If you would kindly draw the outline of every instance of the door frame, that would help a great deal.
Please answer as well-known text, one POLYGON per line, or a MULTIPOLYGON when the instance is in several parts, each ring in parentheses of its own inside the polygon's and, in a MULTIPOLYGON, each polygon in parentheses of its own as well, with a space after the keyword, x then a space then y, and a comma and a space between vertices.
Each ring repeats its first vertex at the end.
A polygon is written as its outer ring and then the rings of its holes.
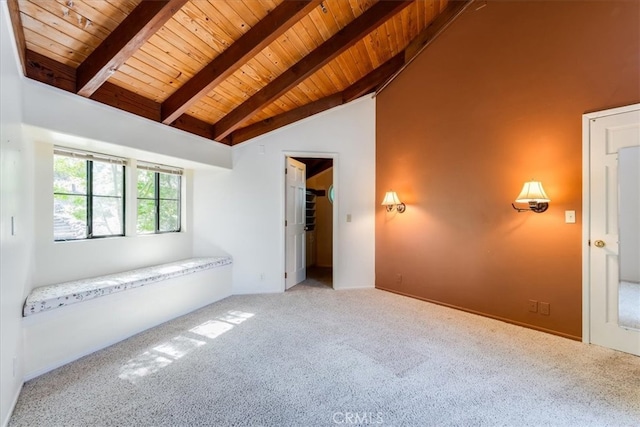
MULTIPOLYGON (((339 171, 339 154, 334 152, 306 151, 292 151, 286 150, 281 157, 280 164, 282 172, 287 168, 287 157, 295 157, 319 158, 332 159, 333 163, 333 170, 332 174, 335 196, 332 206, 332 220, 333 224, 332 239, 332 287, 336 290, 336 277, 340 277, 339 267, 336 261, 338 258, 339 252, 337 243, 339 230, 339 224, 337 212, 339 212, 340 196, 340 186, 338 185, 339 171)), ((286 258, 287 254, 286 239, 286 230, 284 224, 284 219, 286 216, 286 178, 284 173, 280 173, 281 203, 281 213, 280 217, 281 233, 281 237, 283 240, 282 250, 283 256, 283 272, 286 272, 286 258)), ((286 292, 286 281, 282 273, 281 282, 281 291, 286 292)))
POLYGON ((591 147, 590 134, 590 120, 598 118, 639 110, 640 104, 634 104, 626 106, 583 114, 582 119, 583 158, 582 193, 582 275, 582 342, 587 343, 591 343, 590 328, 591 309, 590 290, 590 241, 591 237, 590 232, 591 219, 590 210, 590 180, 591 176, 590 163, 591 147))

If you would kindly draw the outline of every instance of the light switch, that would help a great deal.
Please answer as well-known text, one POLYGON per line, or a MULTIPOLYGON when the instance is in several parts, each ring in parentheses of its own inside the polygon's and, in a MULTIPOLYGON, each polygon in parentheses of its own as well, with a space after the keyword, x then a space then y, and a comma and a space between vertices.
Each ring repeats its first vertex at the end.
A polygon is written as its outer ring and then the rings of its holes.
POLYGON ((351 222, 352 218, 351 214, 347 214, 346 217, 346 222, 351 222))
POLYGON ((576 218, 575 211, 571 210, 567 210, 569 211, 565 211, 565 223, 574 223, 576 222, 576 218))

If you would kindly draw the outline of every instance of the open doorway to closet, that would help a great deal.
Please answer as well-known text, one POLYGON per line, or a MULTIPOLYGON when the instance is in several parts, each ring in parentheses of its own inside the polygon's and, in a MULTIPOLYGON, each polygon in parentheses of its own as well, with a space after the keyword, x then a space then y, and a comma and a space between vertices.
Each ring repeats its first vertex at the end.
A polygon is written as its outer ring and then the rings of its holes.
MULTIPOLYGON (((304 241, 300 243, 300 239, 287 235, 286 242, 287 270, 295 270, 295 265, 299 264, 301 258, 304 265, 304 274, 294 273, 295 280, 292 282, 288 277, 286 290, 300 282, 307 286, 333 287, 333 207, 335 191, 334 186, 334 163, 332 158, 319 158, 292 156, 291 159, 304 165, 301 169, 305 170, 305 178, 304 203, 302 207, 304 211, 304 241)), ((296 203, 295 199, 287 202, 288 211, 290 202, 296 203)), ((287 191, 287 198, 291 197, 292 191, 287 191)), ((286 233, 291 234, 288 225, 286 233)))

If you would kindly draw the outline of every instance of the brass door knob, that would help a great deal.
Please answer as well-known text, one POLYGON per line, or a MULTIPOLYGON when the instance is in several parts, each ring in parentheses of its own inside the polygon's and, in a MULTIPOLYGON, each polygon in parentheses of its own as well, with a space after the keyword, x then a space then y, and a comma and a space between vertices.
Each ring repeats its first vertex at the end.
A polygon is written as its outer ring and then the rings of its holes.
POLYGON ((596 240, 594 243, 595 246, 599 248, 601 248, 605 247, 605 242, 602 240, 596 240))

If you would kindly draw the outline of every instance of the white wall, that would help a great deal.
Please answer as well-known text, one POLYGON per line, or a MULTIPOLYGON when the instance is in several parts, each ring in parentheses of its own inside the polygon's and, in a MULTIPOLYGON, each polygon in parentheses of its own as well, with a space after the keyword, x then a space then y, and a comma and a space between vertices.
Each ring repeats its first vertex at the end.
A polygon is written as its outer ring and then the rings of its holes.
POLYGON ((171 161, 187 161, 205 165, 227 168, 231 167, 231 151, 229 147, 111 107, 29 79, 24 79, 24 99, 28 100, 24 113, 23 122, 32 127, 49 131, 49 139, 54 143, 92 148, 96 141, 100 144, 96 148, 109 154, 137 157, 142 160, 157 161, 158 154, 171 161), (147 155, 156 155, 148 160, 147 155))
MULTIPOLYGON (((0 129, 1 136, 0 275, 0 379, 0 423, 6 424, 20 389, 25 373, 25 354, 30 350, 24 346, 22 307, 27 294, 33 287, 61 281, 107 273, 191 256, 193 252, 193 232, 189 208, 184 233, 73 242, 53 243, 52 232, 52 148, 54 144, 86 149, 153 162, 158 162, 190 169, 224 170, 232 165, 231 148, 115 109, 24 78, 18 62, 6 1, 0 2, 0 62, 1 66, 0 129), (12 217, 15 233, 11 233, 12 217)), ((187 208, 192 199, 192 172, 187 170, 185 191, 187 208)), ((55 341, 55 333, 48 337, 55 341)))
POLYGON ((144 119, 24 78, 17 64, 6 4, 2 0, 0 22, 2 86, 0 125, 1 134, 2 198, 0 224, 1 356, 0 365, 1 377, 0 420, 5 424, 19 392, 24 374, 23 322, 21 312, 24 299, 32 287, 61 281, 107 273, 194 255, 230 254, 233 258, 233 293, 280 292, 284 290, 284 176, 285 154, 310 156, 314 152, 334 159, 336 196, 334 224, 334 288, 374 287, 375 100, 365 98, 323 113, 232 148, 144 119), (52 234, 51 157, 53 144, 80 148, 188 168, 187 204, 192 203, 192 218, 188 217, 184 233, 153 236, 116 238, 76 242, 53 243, 52 234), (14 217, 15 235, 11 235, 11 217, 14 217))
POLYGON ((310 153, 329 153, 319 157, 334 157, 336 195, 334 225, 334 288, 341 289, 363 287, 374 287, 374 253, 375 157, 375 100, 367 96, 346 105, 338 107, 233 147, 233 167, 230 172, 196 171, 194 179, 194 228, 198 231, 194 237, 195 252, 208 251, 215 247, 233 256, 234 293, 255 293, 280 292, 284 290, 284 175, 286 155, 310 157, 310 153), (346 221, 347 215, 351 215, 351 222, 346 221))
MULTIPOLYGON (((192 257, 192 228, 189 223, 192 209, 191 173, 185 174, 183 193, 184 210, 187 214, 183 219, 183 232, 151 235, 135 235, 135 227, 126 227, 134 233, 124 237, 55 242, 53 234, 53 194, 52 190, 53 174, 53 144, 33 141, 35 162, 34 191, 34 252, 36 269, 29 290, 36 287, 105 274, 113 273, 146 266, 192 257)), ((127 214, 135 211, 135 195, 130 190, 127 194, 127 214)), ((128 215, 128 226, 135 222, 135 216, 128 215)), ((31 139, 26 134, 25 139, 31 139)))
POLYGON ((0 382, 0 423, 5 426, 22 384, 23 362, 24 354, 22 340, 21 310, 32 270, 31 243, 30 192, 31 147, 23 143, 20 124, 22 117, 21 75, 15 61, 15 47, 9 28, 9 20, 5 2, 0 4, 0 133, 0 275, 0 382), (14 217, 15 233, 11 233, 11 217, 14 217))
POLYGON ((24 355, 24 378, 28 380, 93 352, 118 342, 144 330, 195 310, 231 295, 232 281, 232 267, 227 265, 178 277, 71 305, 29 316, 23 320, 25 354, 24 355))

